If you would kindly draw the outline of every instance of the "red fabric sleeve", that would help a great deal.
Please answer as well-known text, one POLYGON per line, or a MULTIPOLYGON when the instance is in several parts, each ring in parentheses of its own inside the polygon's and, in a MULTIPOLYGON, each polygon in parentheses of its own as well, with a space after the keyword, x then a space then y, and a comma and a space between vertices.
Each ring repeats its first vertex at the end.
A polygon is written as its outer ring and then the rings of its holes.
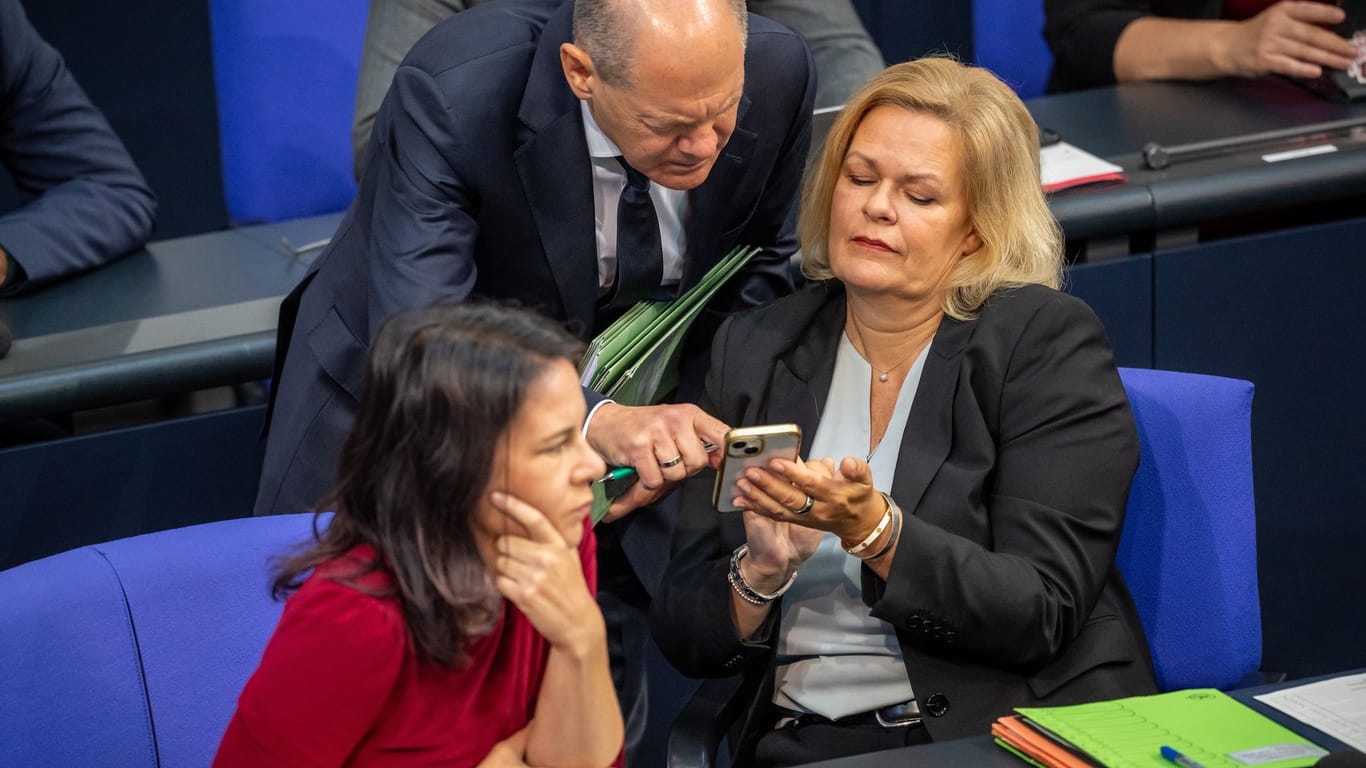
POLYGON ((313 578, 289 599, 259 666, 246 685, 213 763, 216 768, 259 768, 342 765, 385 707, 402 667, 408 639, 400 611, 394 603, 369 596, 326 579, 313 578))

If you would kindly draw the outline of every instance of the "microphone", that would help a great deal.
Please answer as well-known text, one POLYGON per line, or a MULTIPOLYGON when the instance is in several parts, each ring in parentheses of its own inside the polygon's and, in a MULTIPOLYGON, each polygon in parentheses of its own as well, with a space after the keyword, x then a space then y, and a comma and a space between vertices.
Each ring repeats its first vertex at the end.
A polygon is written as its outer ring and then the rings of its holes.
POLYGON ((0 358, 4 358, 8 352, 11 346, 13 338, 12 333, 8 326, 2 321, 0 321, 0 358))

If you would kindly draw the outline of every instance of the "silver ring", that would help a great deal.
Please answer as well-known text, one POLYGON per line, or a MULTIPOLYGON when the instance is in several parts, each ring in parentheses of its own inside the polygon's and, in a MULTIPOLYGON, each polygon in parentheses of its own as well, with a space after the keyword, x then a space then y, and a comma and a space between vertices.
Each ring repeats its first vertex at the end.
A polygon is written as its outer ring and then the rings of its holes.
POLYGON ((808 494, 804 503, 800 508, 791 511, 792 513, 798 515, 805 515, 810 511, 814 503, 814 499, 808 494))
POLYGON ((658 464, 662 468, 669 468, 677 465, 682 462, 682 456, 680 454, 670 459, 662 461, 658 464))

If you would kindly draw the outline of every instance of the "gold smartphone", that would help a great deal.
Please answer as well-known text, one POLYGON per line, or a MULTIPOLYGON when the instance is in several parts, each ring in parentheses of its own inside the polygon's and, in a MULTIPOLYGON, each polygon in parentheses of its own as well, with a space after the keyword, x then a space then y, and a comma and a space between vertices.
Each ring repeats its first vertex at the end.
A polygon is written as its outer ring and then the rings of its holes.
POLYGON ((797 424, 788 423, 731 429, 724 438, 722 460, 717 471, 713 495, 713 505, 718 511, 725 512, 741 511, 731 503, 740 494, 735 482, 746 468, 754 466, 766 466, 774 457, 796 461, 800 453, 801 431, 797 424))

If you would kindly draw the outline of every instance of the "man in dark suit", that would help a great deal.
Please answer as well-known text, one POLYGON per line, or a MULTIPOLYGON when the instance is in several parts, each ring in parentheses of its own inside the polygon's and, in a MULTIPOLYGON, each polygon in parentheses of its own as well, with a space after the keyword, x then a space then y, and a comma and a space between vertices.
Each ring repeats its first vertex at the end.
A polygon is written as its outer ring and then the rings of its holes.
MULTIPOLYGON (((668 296, 691 286, 734 245, 764 248, 712 304, 710 321, 693 333, 708 340, 717 315, 767 301, 790 290, 787 262, 795 251, 794 208, 809 140, 814 86, 809 56, 797 35, 746 12, 740 0, 588 0, 560 5, 546 0, 501 0, 452 16, 419 41, 398 71, 376 120, 369 164, 356 199, 327 249, 281 311, 279 375, 256 513, 289 513, 316 505, 334 480, 337 448, 350 427, 370 339, 385 318, 400 308, 477 296, 514 299, 568 323, 587 339, 631 303, 622 276, 637 266, 635 252, 617 253, 618 196, 629 179, 648 179, 661 253, 648 294, 668 296)), ((726 427, 689 403, 627 409, 586 392, 591 408, 586 437, 610 464, 635 466, 641 479, 613 511, 620 513, 652 502, 710 461, 702 440, 719 443, 726 427)), ((643 617, 621 621, 615 601, 641 607, 662 573, 672 521, 651 508, 600 528, 601 600, 610 626, 634 635, 615 643, 638 668, 643 657, 630 647, 646 641, 643 617)), ((627 682, 621 696, 627 714, 644 707, 627 682)), ((700 376, 685 363, 684 382, 700 376)))
POLYGON ((17 0, 0 0, 0 161, 13 178, 27 204, 0 216, 0 296, 16 294, 73 273, 96 267, 145 243, 152 231, 156 200, 119 139, 67 70, 60 55, 35 32, 17 0))

